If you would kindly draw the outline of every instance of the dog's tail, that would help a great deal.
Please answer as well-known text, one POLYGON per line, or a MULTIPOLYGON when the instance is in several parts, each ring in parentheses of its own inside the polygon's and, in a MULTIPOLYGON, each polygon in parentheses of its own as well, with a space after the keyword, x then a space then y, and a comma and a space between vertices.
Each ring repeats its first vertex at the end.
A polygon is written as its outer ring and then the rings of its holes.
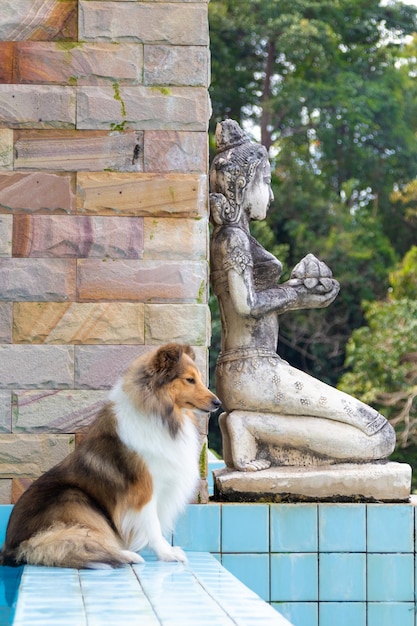
MULTIPOLYGON (((109 568, 115 568, 133 562, 142 562, 143 560, 139 555, 123 549, 118 543, 116 537, 112 537, 101 532, 81 525, 70 525, 59 523, 48 529, 41 531, 21 543, 16 550, 12 558, 15 564, 25 564, 61 567, 81 569, 86 568, 94 569, 109 568)), ((3 562, 10 560, 10 555, 3 551, 3 562)))

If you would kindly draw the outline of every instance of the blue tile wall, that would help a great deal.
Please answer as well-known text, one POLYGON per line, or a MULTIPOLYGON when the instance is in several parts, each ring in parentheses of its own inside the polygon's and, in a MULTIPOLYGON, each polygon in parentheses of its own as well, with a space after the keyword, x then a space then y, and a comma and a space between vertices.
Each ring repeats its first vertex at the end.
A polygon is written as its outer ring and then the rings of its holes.
MULTIPOLYGON (((281 614, 293 624, 296 624, 306 626, 319 626, 318 603, 312 602, 288 602, 278 603, 272 602, 272 606, 281 614)), ((334 623, 330 626, 336 626, 334 623)), ((353 626, 353 624, 348 625, 353 626)))
MULTIPOLYGON (((177 525, 173 537, 174 542, 190 552, 211 552, 229 570, 262 598, 268 601, 295 626, 417 626, 415 597, 417 588, 416 534, 417 522, 415 511, 416 500, 406 504, 361 504, 329 503, 271 504, 211 503, 207 505, 189 505, 177 525)), ((4 537, 5 529, 11 506, 0 506, 0 538, 4 537)))
POLYGON ((304 554, 290 553, 292 554, 271 554, 271 601, 318 601, 318 561, 317 554, 312 553, 304 554))
POLYGON ((269 601, 270 596, 269 583, 270 578, 269 571, 269 554, 250 554, 223 554, 221 561, 223 566, 259 595, 264 601, 269 601))
POLYGON ((412 603, 370 603, 368 605, 368 619, 367 626, 415 626, 415 605, 412 603))
POLYGON ((223 553, 238 552, 244 553, 253 552, 264 553, 269 552, 269 506, 261 504, 238 504, 231 506, 223 506, 222 511, 221 550, 223 553))
POLYGON ((280 505, 270 505, 271 552, 318 552, 318 506, 315 504, 301 504, 296 506, 292 504, 284 504, 280 505))
POLYGON ((368 552, 413 552, 414 534, 414 509, 412 506, 399 504, 391 504, 387 505, 368 505, 367 516, 368 552))
POLYGON ((320 554, 319 565, 319 600, 324 601, 341 601, 360 602, 366 601, 366 555, 361 553, 324 553, 320 554))
POLYGON ((320 626, 366 626, 367 619, 366 604, 365 602, 329 602, 320 604, 320 626))
POLYGON ((366 505, 358 504, 353 506, 340 504, 336 506, 323 504, 319 506, 319 548, 320 552, 366 552, 366 505))

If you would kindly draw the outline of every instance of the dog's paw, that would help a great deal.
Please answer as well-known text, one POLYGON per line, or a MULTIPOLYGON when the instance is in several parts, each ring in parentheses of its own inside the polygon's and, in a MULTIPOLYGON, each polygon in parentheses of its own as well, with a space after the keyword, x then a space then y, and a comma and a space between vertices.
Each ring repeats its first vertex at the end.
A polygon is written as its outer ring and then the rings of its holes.
POLYGON ((183 550, 179 546, 175 546, 165 550, 158 554, 158 559, 162 561, 179 562, 183 562, 183 563, 187 562, 187 558, 183 550))
POLYGON ((140 555, 135 552, 128 550, 122 550, 121 553, 126 560, 126 563, 142 563, 145 561, 144 560, 140 555))

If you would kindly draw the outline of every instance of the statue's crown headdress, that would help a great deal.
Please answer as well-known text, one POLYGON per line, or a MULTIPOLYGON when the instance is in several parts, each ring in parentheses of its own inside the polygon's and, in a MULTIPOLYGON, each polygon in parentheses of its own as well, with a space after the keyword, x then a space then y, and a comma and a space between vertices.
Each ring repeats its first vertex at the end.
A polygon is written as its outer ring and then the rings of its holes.
POLYGON ((239 146, 245 143, 251 143, 251 139, 249 137, 241 128, 235 120, 227 119, 217 124, 215 133, 216 143, 216 152, 220 153, 239 146))

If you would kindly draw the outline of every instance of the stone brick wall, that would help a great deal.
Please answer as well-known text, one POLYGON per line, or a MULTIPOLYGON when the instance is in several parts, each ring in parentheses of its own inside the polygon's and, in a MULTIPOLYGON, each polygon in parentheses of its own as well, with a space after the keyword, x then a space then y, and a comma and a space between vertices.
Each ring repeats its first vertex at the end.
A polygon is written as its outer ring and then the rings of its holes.
MULTIPOLYGON (((0 15, 0 503, 14 502, 32 479, 63 458, 76 445, 77 435, 91 420, 114 381, 131 359, 152 346, 174 340, 187 342, 195 347, 200 367, 206 372, 210 332, 208 307, 207 128, 210 108, 207 90, 209 71, 207 0, 130 0, 2 0, 0 15)), ((203 448, 207 425, 204 419, 201 425, 203 448)), ((204 480, 198 499, 205 502, 204 480)), ((202 473, 207 464, 202 454, 202 473)))

